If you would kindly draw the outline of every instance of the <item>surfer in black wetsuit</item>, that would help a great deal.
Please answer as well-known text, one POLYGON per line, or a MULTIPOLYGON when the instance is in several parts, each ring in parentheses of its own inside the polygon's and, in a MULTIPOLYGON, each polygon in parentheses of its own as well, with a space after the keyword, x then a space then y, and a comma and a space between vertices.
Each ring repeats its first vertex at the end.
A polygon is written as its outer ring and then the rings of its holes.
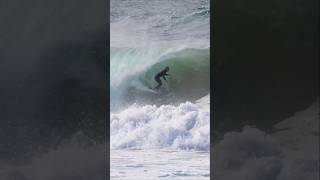
POLYGON ((166 81, 167 81, 165 77, 166 76, 170 75, 166 73, 169 71, 169 66, 167 66, 164 70, 160 71, 157 75, 156 73, 155 80, 158 84, 155 88, 152 88, 156 90, 157 89, 162 85, 161 77, 166 81))

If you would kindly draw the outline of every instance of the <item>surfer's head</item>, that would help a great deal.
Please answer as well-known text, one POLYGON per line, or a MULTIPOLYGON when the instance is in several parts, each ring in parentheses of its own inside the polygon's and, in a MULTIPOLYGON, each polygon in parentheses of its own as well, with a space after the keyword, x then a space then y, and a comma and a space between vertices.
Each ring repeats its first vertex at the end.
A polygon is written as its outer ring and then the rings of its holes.
POLYGON ((169 71, 169 66, 166 66, 165 69, 167 71, 169 71))

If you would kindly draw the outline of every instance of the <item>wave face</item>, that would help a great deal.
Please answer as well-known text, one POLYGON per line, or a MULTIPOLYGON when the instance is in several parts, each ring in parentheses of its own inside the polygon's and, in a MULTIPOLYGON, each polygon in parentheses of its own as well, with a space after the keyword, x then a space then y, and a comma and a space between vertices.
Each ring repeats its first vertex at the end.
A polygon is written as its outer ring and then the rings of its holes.
MULTIPOLYGON (((111 148, 118 149, 132 149, 165 148, 196 150, 208 151, 210 146, 210 113, 199 105, 190 102, 186 102, 177 106, 169 105, 163 105, 159 107, 152 105, 147 105, 143 106, 133 105, 125 110, 118 113, 112 113, 111 116, 111 143, 110 141, 111 148)), ((209 95, 205 98, 209 103, 209 95)))
POLYGON ((210 60, 210 56, 209 49, 144 49, 122 48, 111 49, 111 101, 112 107, 116 108, 126 103, 133 104, 131 103, 147 104, 151 103, 158 104, 166 104, 176 102, 176 103, 188 100, 192 101, 205 96, 210 90, 210 74, 209 70, 210 60), (163 69, 167 64, 170 68, 168 82, 163 84, 158 93, 156 93, 149 88, 154 87, 158 84, 154 81, 154 75, 163 69))

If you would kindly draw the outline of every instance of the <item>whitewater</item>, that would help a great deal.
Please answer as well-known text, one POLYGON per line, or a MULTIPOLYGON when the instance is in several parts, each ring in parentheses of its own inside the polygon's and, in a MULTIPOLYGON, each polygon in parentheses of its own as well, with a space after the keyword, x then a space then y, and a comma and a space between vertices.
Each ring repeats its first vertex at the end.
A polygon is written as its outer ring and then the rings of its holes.
POLYGON ((204 0, 194 1, 162 1, 158 0, 148 1, 144 0, 124 1, 111 0, 110 45, 110 102, 111 108, 110 121, 111 179, 209 179, 210 155, 210 51, 209 1, 204 0), (155 74, 162 70, 166 66, 170 67, 168 82, 164 82, 161 88, 156 92, 150 89, 157 84, 154 79, 155 74))
MULTIPOLYGON (((301 111, 297 112, 290 117, 274 125, 276 132, 268 133, 255 127, 245 126, 241 132, 229 132, 224 135, 223 139, 215 144, 214 151, 214 159, 215 179, 231 179, 250 180, 273 179, 277 180, 290 179, 310 179, 314 180, 319 179, 319 101, 317 100, 313 105, 301 111)), ((42 180, 44 179, 57 180, 68 180, 72 179, 83 180, 91 179, 100 180, 106 179, 106 169, 105 162, 106 144, 91 146, 86 146, 93 142, 82 134, 84 133, 78 133, 71 139, 71 143, 62 144, 54 150, 48 153, 32 159, 25 164, 15 167, 11 167, 4 163, 0 162, 0 179, 42 180), (43 171, 38 171, 40 167, 43 171)), ((189 179, 187 180, 209 179, 210 174, 208 168, 210 166, 207 151, 192 151, 180 150, 172 148, 134 149, 129 150, 125 148, 116 150, 111 148, 110 161, 111 165, 110 170, 111 179, 141 180, 146 179, 189 179)), ((202 98, 197 104, 205 109, 208 104, 202 98)))

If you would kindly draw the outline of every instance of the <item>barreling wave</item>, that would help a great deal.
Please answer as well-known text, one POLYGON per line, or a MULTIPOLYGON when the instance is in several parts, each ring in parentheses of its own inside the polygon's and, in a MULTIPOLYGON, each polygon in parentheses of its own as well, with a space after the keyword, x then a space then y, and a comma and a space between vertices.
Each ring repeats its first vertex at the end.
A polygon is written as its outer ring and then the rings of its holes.
POLYGON ((144 49, 130 48, 111 48, 111 105, 114 106, 121 105, 122 107, 124 101, 129 105, 133 103, 144 104, 170 104, 196 100, 205 95, 210 91, 210 54, 209 49, 175 48, 168 48, 164 49, 158 48, 148 48, 144 49), (157 85, 153 77, 166 66, 170 67, 168 82, 163 84, 158 93, 150 89, 157 85))

